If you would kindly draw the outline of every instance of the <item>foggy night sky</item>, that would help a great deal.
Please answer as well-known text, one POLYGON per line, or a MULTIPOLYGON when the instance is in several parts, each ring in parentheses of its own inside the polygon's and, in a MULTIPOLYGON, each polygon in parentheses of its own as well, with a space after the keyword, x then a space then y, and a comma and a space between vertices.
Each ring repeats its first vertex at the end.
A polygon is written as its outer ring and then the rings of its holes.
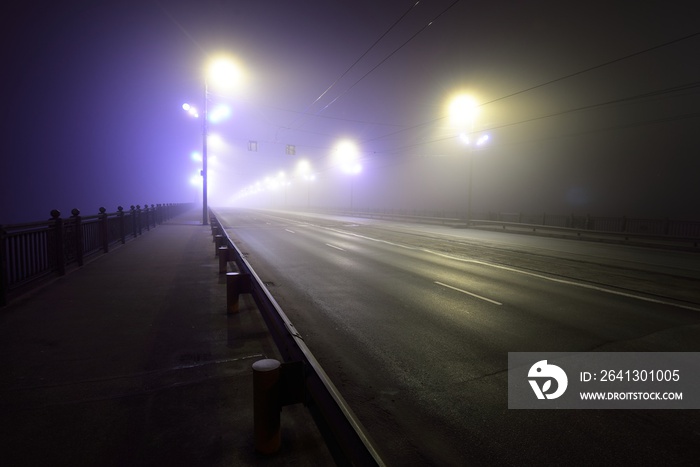
POLYGON ((120 205, 197 201, 202 189, 189 181, 201 169, 190 153, 202 150, 201 120, 190 118, 180 107, 185 101, 202 107, 204 63, 218 52, 227 52, 244 65, 248 79, 241 90, 224 92, 211 88, 210 107, 226 102, 233 111, 226 123, 210 125, 210 135, 221 135, 223 147, 210 141, 210 205, 227 205, 253 183, 284 170, 291 180, 298 160, 308 159, 318 179, 308 185, 295 178, 287 188, 258 193, 235 202, 270 207, 398 208, 458 212, 465 209, 469 157, 473 157, 473 212, 488 211, 654 217, 700 220, 700 34, 700 28, 692 2, 459 1, 449 0, 414 0, 206 0, 202 1, 148 0, 140 1, 22 2, 6 11, 1 46, 3 95, 0 171, 0 224, 49 219, 49 210, 57 208, 67 217, 75 206, 85 215, 96 214, 102 205, 111 213, 120 205), (470 153, 445 115, 448 98, 459 90, 469 91, 481 105, 474 133, 491 135, 488 145, 470 153), (363 171, 353 176, 341 173, 333 157, 334 146, 343 137, 355 141, 361 152, 363 171), (336 82, 389 27, 408 11, 405 17, 351 69, 336 82), (285 145, 296 145, 296 155, 285 155, 285 145), (258 152, 248 151, 248 141, 258 142, 258 152), (335 85, 316 103, 316 99, 335 81, 335 85))

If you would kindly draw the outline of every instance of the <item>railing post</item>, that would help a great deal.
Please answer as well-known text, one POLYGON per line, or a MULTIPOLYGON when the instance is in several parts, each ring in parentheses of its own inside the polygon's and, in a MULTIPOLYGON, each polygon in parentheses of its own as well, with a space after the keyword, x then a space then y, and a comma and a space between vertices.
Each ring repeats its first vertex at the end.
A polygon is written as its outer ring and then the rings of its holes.
POLYGON ((125 225, 123 208, 122 206, 118 206, 117 210, 117 214, 119 221, 119 228, 120 240, 122 244, 125 244, 126 240, 125 235, 125 225))
POLYGON ((156 209, 154 204, 150 204, 149 210, 150 220, 153 228, 157 227, 156 215, 157 215, 156 209))
POLYGON ((136 222, 138 230, 138 234, 142 236, 142 228, 141 213, 141 209, 140 205, 136 205, 136 212, 135 210, 136 216, 136 222))
POLYGON ((150 212, 148 204, 145 204, 142 212, 146 213, 145 214, 145 227, 147 231, 150 231, 150 223, 149 214, 150 212))
POLYGON ((138 233, 137 227, 136 210, 135 206, 131 205, 130 207, 132 224, 132 234, 134 238, 136 238, 138 233))
POLYGON ((53 224, 54 234, 54 257, 56 272, 60 275, 65 275, 65 265, 64 242, 64 230, 63 221, 60 216, 61 212, 55 209, 51 211, 52 220, 52 224, 49 225, 50 229, 53 224))
POLYGON ((102 245, 103 252, 108 254, 109 248, 108 220, 108 216, 106 213, 106 208, 100 206, 98 218, 100 237, 102 245))
POLYGON ((76 261, 79 266, 83 266, 83 235, 81 218, 79 209, 73 208, 71 212, 74 224, 75 236, 75 241, 76 261))

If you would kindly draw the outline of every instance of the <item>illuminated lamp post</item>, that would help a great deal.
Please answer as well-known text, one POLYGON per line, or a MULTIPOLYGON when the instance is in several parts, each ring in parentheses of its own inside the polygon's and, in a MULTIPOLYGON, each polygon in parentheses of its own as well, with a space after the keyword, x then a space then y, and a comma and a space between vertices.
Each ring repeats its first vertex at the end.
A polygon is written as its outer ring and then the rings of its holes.
MULTIPOLYGON (((233 82, 240 81, 241 75, 241 69, 231 61, 225 58, 220 58, 211 62, 208 68, 204 74, 204 97, 202 119, 202 132, 203 136, 202 159, 202 168, 201 172, 202 180, 202 200, 203 204, 202 211, 202 225, 208 225, 208 168, 207 164, 208 160, 207 153, 208 119, 209 83, 212 81, 219 85, 231 85, 233 82)), ((181 107, 196 118, 199 117, 197 110, 187 103, 181 107)))
POLYGON ((335 154, 335 158, 342 171, 351 176, 350 185, 350 210, 352 211, 353 207, 354 187, 354 176, 358 174, 362 171, 362 166, 359 161, 359 150, 353 141, 345 140, 339 143, 336 147, 335 154))
MULTIPOLYGON (((479 110, 479 108, 475 100, 469 96, 465 95, 458 95, 450 101, 449 110, 449 115, 452 125, 460 131, 460 138, 465 145, 479 147, 484 145, 489 139, 489 134, 481 134, 473 144, 472 139, 474 132, 474 122, 479 110)), ((467 204, 466 223, 469 228, 472 214, 473 164, 474 156, 472 150, 469 155, 467 204)))
POLYGON ((296 171, 301 178, 307 183, 307 211, 310 207, 310 194, 311 184, 315 179, 315 175, 312 171, 311 165, 307 160, 303 159, 297 163, 296 171))

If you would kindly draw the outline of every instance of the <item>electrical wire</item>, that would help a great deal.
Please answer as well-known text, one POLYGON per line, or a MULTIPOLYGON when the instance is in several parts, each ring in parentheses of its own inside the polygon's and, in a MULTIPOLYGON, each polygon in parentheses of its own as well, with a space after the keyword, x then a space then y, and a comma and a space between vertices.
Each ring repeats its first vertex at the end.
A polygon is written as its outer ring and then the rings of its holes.
MULTIPOLYGON (((301 112, 294 112, 300 114, 300 116, 285 126, 278 128, 280 129, 294 130, 293 126, 297 123, 299 119, 308 114, 308 111, 320 100, 344 77, 373 49, 377 46, 379 42, 403 20, 420 2, 420 0, 418 0, 408 9, 377 39, 362 54, 321 93, 318 97, 301 112)), ((315 114, 318 115, 320 111, 315 114)))
POLYGON ((456 0, 443 10, 423 27, 420 29, 407 40, 394 50, 376 65, 361 77, 349 87, 319 111, 320 113, 336 102, 340 98, 346 94, 353 88, 362 81, 395 54, 428 28, 443 15, 462 0, 456 0))
MULTIPOLYGON (((561 81, 625 60, 661 48, 687 40, 700 35, 700 31, 671 40, 618 58, 565 75, 506 95, 483 103, 481 106, 487 105, 540 88, 561 81)), ((443 116, 390 133, 365 141, 372 141, 381 139, 432 124, 448 118, 448 116, 443 116)))
POLYGON ((391 31, 421 2, 417 0, 414 4, 399 17, 374 43, 349 67, 325 90, 304 110, 304 114, 312 106, 320 100, 326 94, 349 72, 391 31))
MULTIPOLYGON (((563 115, 622 103, 628 103, 645 99, 697 88, 700 88, 700 81, 696 81, 689 83, 660 90, 645 93, 595 104, 588 105, 553 113, 490 127, 483 130, 485 132, 496 130, 563 115)), ((684 114, 651 120, 620 125, 582 132, 576 133, 575 135, 592 133, 625 128, 672 121, 699 117, 700 113, 696 112, 693 112, 684 114)), ((446 137, 438 138, 396 148, 386 153, 394 153, 403 150, 448 140, 454 139, 459 137, 454 135, 446 137)))

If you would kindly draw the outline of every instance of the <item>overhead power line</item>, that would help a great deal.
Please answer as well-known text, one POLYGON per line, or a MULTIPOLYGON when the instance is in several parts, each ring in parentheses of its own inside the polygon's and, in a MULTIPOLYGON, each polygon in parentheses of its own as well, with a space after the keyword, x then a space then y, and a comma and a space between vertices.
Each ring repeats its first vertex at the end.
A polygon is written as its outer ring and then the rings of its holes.
MULTIPOLYGON (((616 104, 627 103, 678 92, 683 91, 700 88, 700 81, 696 81, 690 83, 613 100, 579 107, 549 114, 494 126, 485 129, 482 131, 490 131, 532 122, 545 119, 616 104)), ((577 133, 582 134, 607 130, 633 127, 642 125, 666 122, 691 118, 697 118, 700 114, 699 112, 693 112, 684 114, 645 121, 607 127, 600 129, 577 133)), ((447 136, 404 146, 393 149, 394 152, 402 150, 457 138, 459 136, 447 136)))
MULTIPOLYGON (((377 46, 377 44, 405 18, 420 2, 420 0, 418 0, 408 9, 376 40, 342 73, 310 104, 302 111, 300 113, 304 115, 320 100, 344 77, 373 49, 377 46)), ((297 121, 292 121, 286 128, 291 130, 291 126, 297 121)))
MULTIPOLYGON (((700 35, 700 31, 671 40, 618 58, 559 77, 547 81, 503 96, 483 103, 481 106, 490 104, 534 90, 561 81, 625 60, 640 55, 687 40, 700 35)), ((408 127, 402 129, 391 133, 367 140, 365 141, 373 141, 396 135, 403 132, 412 130, 444 120, 448 116, 443 116, 408 127)))
POLYGON ((325 106, 318 112, 321 112, 337 101, 341 97, 348 93, 353 88, 362 81, 395 54, 428 28, 443 15, 462 0, 456 0, 444 9, 436 16, 409 38, 377 64, 354 83, 325 106))

